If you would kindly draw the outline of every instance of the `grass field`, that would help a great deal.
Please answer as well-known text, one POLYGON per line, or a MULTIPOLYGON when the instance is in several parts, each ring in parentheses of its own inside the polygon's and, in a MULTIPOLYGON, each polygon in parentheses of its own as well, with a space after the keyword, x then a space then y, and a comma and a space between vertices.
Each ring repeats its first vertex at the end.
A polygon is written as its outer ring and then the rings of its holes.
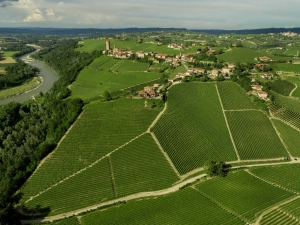
POLYGON ((294 140, 300 140, 300 132, 279 120, 274 119, 272 120, 283 141, 288 148, 288 150, 294 158, 295 157, 300 157, 300 142, 294 140))
POLYGON ((4 59, 0 61, 0 64, 9 64, 16 63, 15 59, 14 59, 11 57, 5 57, 4 59))
MULTIPOLYGON (((159 53, 170 54, 170 55, 182 53, 183 54, 196 52, 198 47, 196 46, 187 48, 187 49, 176 50, 176 49, 169 48, 165 45, 158 46, 156 42, 151 43, 147 42, 148 43, 145 42, 140 44, 136 43, 136 40, 132 40, 124 41, 113 39, 108 40, 110 41, 111 48, 115 48, 113 47, 124 49, 136 51, 154 52, 159 53)), ((106 41, 107 40, 104 39, 100 40, 84 40, 82 44, 84 46, 77 49, 77 50, 82 51, 91 52, 95 50, 105 50, 106 48, 106 41)))
POLYGON ((84 68, 79 74, 75 82, 71 85, 72 97, 79 97, 86 100, 95 97, 101 96, 104 92, 106 90, 110 92, 115 91, 129 87, 134 86, 138 84, 157 79, 161 77, 161 73, 157 73, 143 72, 148 69, 149 63, 140 63, 127 60, 118 60, 110 58, 110 59, 106 58, 109 56, 101 56, 93 61, 89 66, 84 68))
POLYGON ((172 87, 169 91, 167 110, 154 127, 153 130, 164 149, 168 154, 179 172, 183 174, 203 165, 208 159, 215 160, 231 161, 236 159, 236 156, 229 135, 218 97, 215 84, 213 83, 182 83, 172 87))
POLYGON ((18 95, 26 92, 30 90, 31 90, 36 87, 41 83, 41 79, 39 77, 35 77, 31 79, 30 79, 19 86, 14 87, 3 90, 0 91, 0 99, 2 99, 16 95, 18 95))
POLYGON ((265 159, 272 158, 287 157, 287 152, 280 140, 267 115, 259 111, 226 111, 226 115, 233 138, 241 159, 265 159))
POLYGON ((218 178, 214 179, 195 185, 199 192, 206 196, 218 204, 240 216, 249 223, 254 222, 255 218, 266 209, 271 206, 289 197, 293 196, 293 194, 289 192, 269 184, 256 178, 253 176, 243 171, 237 171, 229 174, 226 178, 218 178))
POLYGON ((4 57, 11 57, 15 54, 19 52, 17 51, 3 51, 5 52, 1 55, 4 57))
POLYGON ((233 62, 231 63, 239 62, 243 63, 250 62, 255 62, 254 58, 267 55, 266 54, 266 52, 258 51, 253 50, 244 48, 233 48, 232 50, 224 53, 225 54, 219 55, 216 57, 227 62, 233 62))
POLYGON ((112 165, 111 169, 113 173, 115 185, 116 196, 119 197, 135 193, 146 191, 151 191, 163 189, 169 187, 178 180, 178 179, 175 173, 160 150, 150 134, 146 134, 119 150, 110 156, 112 165))
POLYGON ((120 100, 102 103, 96 102, 91 103, 85 106, 83 114, 76 122, 73 127, 59 146, 53 153, 31 177, 22 190, 24 194, 23 199, 25 200, 52 185, 88 166, 97 160, 123 145, 137 136, 145 132, 159 112, 161 108, 145 108, 144 104, 145 100, 120 99, 120 100))
POLYGON ((151 224, 155 225, 168 224, 176 225, 189 224, 214 224, 235 225, 244 224, 242 221, 227 212, 196 192, 196 191, 190 188, 187 188, 175 193, 156 198, 144 199, 137 201, 130 201, 124 204, 113 207, 106 210, 98 211, 82 216, 80 220, 82 225, 99 224, 99 220, 103 224, 126 224, 130 225, 151 224))
POLYGON ((249 109, 254 109, 256 108, 254 104, 251 101, 244 89, 243 89, 237 84, 233 82, 223 82, 221 83, 217 83, 217 85, 222 102, 225 111, 226 110, 249 109))
POLYGON ((292 191, 300 192, 300 185, 299 178, 300 168, 300 164, 293 164, 291 165, 284 165, 268 167, 255 168, 251 169, 251 172, 257 176, 272 183, 277 184, 292 191))
POLYGON ((271 68, 276 71, 290 72, 299 73, 300 73, 300 64, 286 64, 282 63, 280 64, 271 64, 271 68))
POLYGON ((217 56, 217 58, 223 60, 227 62, 234 62, 232 63, 239 62, 243 63, 252 62, 257 62, 253 59, 255 58, 263 56, 266 56, 274 60, 289 60, 294 58, 292 57, 284 57, 276 56, 272 55, 265 51, 261 51, 244 48, 234 48, 230 51, 226 52, 223 54, 217 56))

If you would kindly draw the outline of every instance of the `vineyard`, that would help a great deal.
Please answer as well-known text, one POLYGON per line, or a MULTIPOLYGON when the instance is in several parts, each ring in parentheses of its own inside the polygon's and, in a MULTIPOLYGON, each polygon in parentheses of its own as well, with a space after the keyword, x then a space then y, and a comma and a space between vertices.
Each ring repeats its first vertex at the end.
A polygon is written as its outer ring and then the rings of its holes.
POLYGON ((50 206, 51 213, 50 211, 49 216, 58 214, 78 209, 97 204, 104 201, 114 198, 114 194, 112 186, 111 178, 108 159, 106 158, 93 166, 85 170, 81 173, 68 179, 54 187, 41 194, 37 197, 33 199, 26 202, 25 207, 32 210, 39 205, 41 209, 50 206))
POLYGON ((224 82, 220 83, 217 83, 218 90, 223 104, 224 110, 228 110, 247 109, 255 109, 255 106, 247 95, 244 89, 243 89, 237 84, 233 82, 224 82))
POLYGON ((149 66, 149 64, 147 63, 137 62, 126 60, 125 60, 123 64, 118 68, 118 71, 124 71, 122 72, 130 71, 134 72, 135 71, 146 71, 149 66))
POLYGON ((296 86, 292 83, 287 80, 283 80, 279 79, 269 83, 270 86, 272 90, 279 94, 286 96, 290 96, 289 95, 291 92, 296 86))
POLYGON ((110 92, 115 91, 143 83, 157 79, 161 77, 161 73, 151 73, 145 72, 149 66, 149 63, 144 63, 136 62, 128 60, 118 60, 111 57, 104 55, 106 56, 101 56, 93 61, 89 66, 84 68, 79 74, 75 82, 71 85, 72 97, 78 97, 84 99, 88 99, 101 96, 106 90, 110 92))
POLYGON ((300 223, 300 202, 299 198, 287 204, 281 206, 275 210, 272 211, 264 216, 261 222, 262 225, 271 225, 276 223, 277 224, 295 224, 295 225, 300 223))
POLYGON ((295 164, 291 165, 284 165, 269 167, 251 169, 251 172, 257 176, 258 176, 263 179, 278 185, 292 191, 296 192, 300 192, 300 184, 299 180, 300 166, 299 164, 295 164))
POLYGON ((283 224, 292 225, 296 225, 300 223, 300 221, 289 213, 289 212, 284 211, 280 208, 278 209, 276 209, 265 215, 264 216, 260 224, 263 225, 283 224))
POLYGON ((296 129, 300 130, 300 113, 297 113, 290 110, 282 107, 279 105, 275 104, 271 104, 268 108, 273 117, 277 118, 283 121, 291 126, 296 129))
POLYGON ((274 128, 267 115, 259 111, 227 111, 226 115, 233 138, 241 159, 265 159, 272 158, 287 157, 287 153, 285 148, 281 142, 274 128))
MULTIPOLYGON (((285 80, 286 79, 291 82, 295 84, 296 86, 297 84, 297 88, 293 91, 292 95, 293 97, 297 97, 300 98, 300 77, 298 76, 285 76, 285 80)), ((300 65, 296 65, 299 66, 299 70, 300 69, 300 65)))
POLYGON ((65 219, 50 223, 33 223, 33 225, 50 225, 48 224, 55 225, 80 225, 80 224, 77 218, 75 217, 71 217, 73 218, 69 218, 65 219))
POLYGON ((300 140, 300 131, 297 130, 293 128, 279 120, 275 119, 272 119, 273 123, 280 134, 280 136, 283 141, 287 147, 289 152, 290 152, 293 157, 300 157, 300 142, 294 140, 300 140))
POLYGON ((144 107, 144 100, 133 100, 124 99, 113 102, 99 103, 91 103, 85 107, 82 115, 78 120, 65 138, 59 146, 29 180, 22 191, 24 194, 23 199, 26 200, 31 196, 33 196, 76 172, 84 168, 132 139, 146 131, 149 126, 159 112, 158 108, 151 109, 144 107))
POLYGON ((285 108, 295 112, 298 113, 300 113, 300 101, 294 98, 288 97, 278 94, 274 92, 272 92, 275 98, 274 102, 279 105, 285 108))
POLYGON ((225 122, 224 118, 214 83, 184 83, 174 86, 170 89, 168 97, 167 110, 154 127, 153 131, 158 139, 163 148, 168 154, 179 172, 183 174, 202 166, 204 162, 210 159, 216 160, 229 161, 236 160, 237 157, 234 151, 225 122))
POLYGON ((189 187, 178 192, 164 196, 155 198, 142 199, 137 201, 130 201, 125 204, 116 206, 103 211, 98 211, 82 216, 80 220, 82 225, 98 224, 100 220, 102 224, 124 224, 125 220, 127 225, 153 224, 157 225, 166 224, 178 225, 187 224, 214 224, 235 225, 244 224, 243 222, 202 196, 194 190, 189 187))
POLYGON ((249 174, 243 171, 239 171, 231 173, 225 178, 216 178, 196 185, 197 190, 212 201, 233 213, 239 216, 249 223, 253 222, 264 210, 273 205, 289 197, 293 196, 293 194, 289 192, 276 187, 269 184, 260 180, 249 174))
POLYGON ((97 58, 94 60, 93 61, 89 66, 90 67, 95 68, 93 69, 97 69, 105 63, 112 59, 113 58, 105 55, 104 55, 102 56, 101 56, 97 58))
POLYGON ((159 190, 169 187, 178 180, 176 175, 160 150, 152 138, 151 134, 145 134, 121 149, 111 155, 112 171, 114 177, 116 196, 119 197, 139 192, 159 190))

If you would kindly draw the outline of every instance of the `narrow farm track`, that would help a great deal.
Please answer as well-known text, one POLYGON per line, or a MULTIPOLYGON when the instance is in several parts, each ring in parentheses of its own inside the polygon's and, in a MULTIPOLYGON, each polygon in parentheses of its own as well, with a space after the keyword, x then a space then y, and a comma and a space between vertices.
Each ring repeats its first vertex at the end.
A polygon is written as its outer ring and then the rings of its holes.
POLYGON ((277 135, 279 138, 281 142, 285 148, 288 154, 291 161, 295 161, 295 160, 289 151, 287 146, 283 140, 281 136, 273 122, 271 118, 269 116, 269 119, 274 129, 277 134, 277 135))
POLYGON ((295 88, 290 92, 289 96, 292 97, 293 92, 299 87, 297 86, 299 85, 295 84, 295 88))
POLYGON ((164 113, 167 109, 167 103, 166 101, 164 109, 159 113, 153 122, 152 122, 147 131, 149 133, 151 133, 151 128, 155 127, 154 126, 164 113))
POLYGON ((22 225, 23 224, 27 224, 43 222, 50 222, 78 215, 82 213, 92 211, 90 210, 95 210, 101 207, 112 205, 117 203, 141 198, 150 197, 154 197, 158 196, 165 195, 178 191, 183 187, 200 179, 203 177, 207 176, 207 174, 203 174, 198 176, 197 176, 177 184, 169 188, 157 191, 149 192, 143 192, 134 194, 120 198, 105 202, 95 205, 77 210, 62 214, 54 216, 47 217, 39 219, 29 220, 21 220, 22 225))
POLYGON ((231 132, 227 119, 224 109, 222 101, 220 95, 217 85, 216 83, 215 85, 216 89, 219 100, 222 110, 222 111, 225 121, 230 137, 231 141, 233 145, 234 149, 235 150, 238 161, 240 161, 241 160, 236 146, 231 132))
POLYGON ((87 169, 93 167, 93 166, 101 161, 107 157, 108 157, 113 153, 117 151, 123 147, 127 145, 143 135, 147 133, 148 132, 145 132, 139 135, 122 145, 115 149, 109 153, 100 158, 88 166, 67 177, 51 186, 43 191, 40 192, 36 195, 31 197, 26 201, 24 202, 26 203, 30 201, 44 193, 48 191, 59 184, 62 183, 67 180, 81 173, 87 169))
POLYGON ((170 159, 168 155, 163 149, 156 137, 154 133, 150 132, 151 135, 153 139, 156 143, 159 148, 165 157, 172 168, 178 177, 178 178, 182 179, 182 177, 177 170, 171 159, 170 159))
POLYGON ((259 225, 261 221, 264 216, 272 211, 277 209, 281 206, 289 203, 299 198, 300 198, 300 196, 298 195, 296 196, 283 201, 272 207, 263 212, 257 219, 253 225, 259 225))

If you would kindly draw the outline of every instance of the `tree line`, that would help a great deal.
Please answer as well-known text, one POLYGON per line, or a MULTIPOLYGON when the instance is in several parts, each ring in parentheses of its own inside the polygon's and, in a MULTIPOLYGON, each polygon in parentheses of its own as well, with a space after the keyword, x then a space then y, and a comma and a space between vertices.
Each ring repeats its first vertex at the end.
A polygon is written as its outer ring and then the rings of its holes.
POLYGON ((19 224, 19 214, 15 212, 14 206, 20 200, 22 193, 15 194, 36 168, 40 160, 48 154, 54 149, 61 138, 80 113, 84 104, 81 99, 65 99, 71 93, 66 87, 75 80, 80 70, 87 65, 99 54, 95 52, 93 54, 85 53, 81 53, 73 50, 77 47, 76 42, 70 40, 68 44, 64 43, 53 48, 47 48, 35 54, 35 58, 42 60, 54 69, 59 74, 60 78, 46 94, 43 94, 35 100, 30 100, 22 104, 13 102, 0 107, 0 224, 19 224))

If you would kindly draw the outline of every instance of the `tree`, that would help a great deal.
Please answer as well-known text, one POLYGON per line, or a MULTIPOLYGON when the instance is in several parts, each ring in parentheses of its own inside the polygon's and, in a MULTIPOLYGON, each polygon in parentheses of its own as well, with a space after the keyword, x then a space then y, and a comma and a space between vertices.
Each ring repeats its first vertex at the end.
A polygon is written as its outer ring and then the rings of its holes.
POLYGON ((227 173, 230 167, 230 165, 227 165, 223 162, 219 162, 211 160, 209 160, 204 163, 203 167, 208 170, 209 176, 212 177, 220 176, 222 177, 226 176, 227 173))
POLYGON ((109 101, 110 99, 111 101, 111 95, 106 89, 104 92, 104 96, 105 100, 109 101))

